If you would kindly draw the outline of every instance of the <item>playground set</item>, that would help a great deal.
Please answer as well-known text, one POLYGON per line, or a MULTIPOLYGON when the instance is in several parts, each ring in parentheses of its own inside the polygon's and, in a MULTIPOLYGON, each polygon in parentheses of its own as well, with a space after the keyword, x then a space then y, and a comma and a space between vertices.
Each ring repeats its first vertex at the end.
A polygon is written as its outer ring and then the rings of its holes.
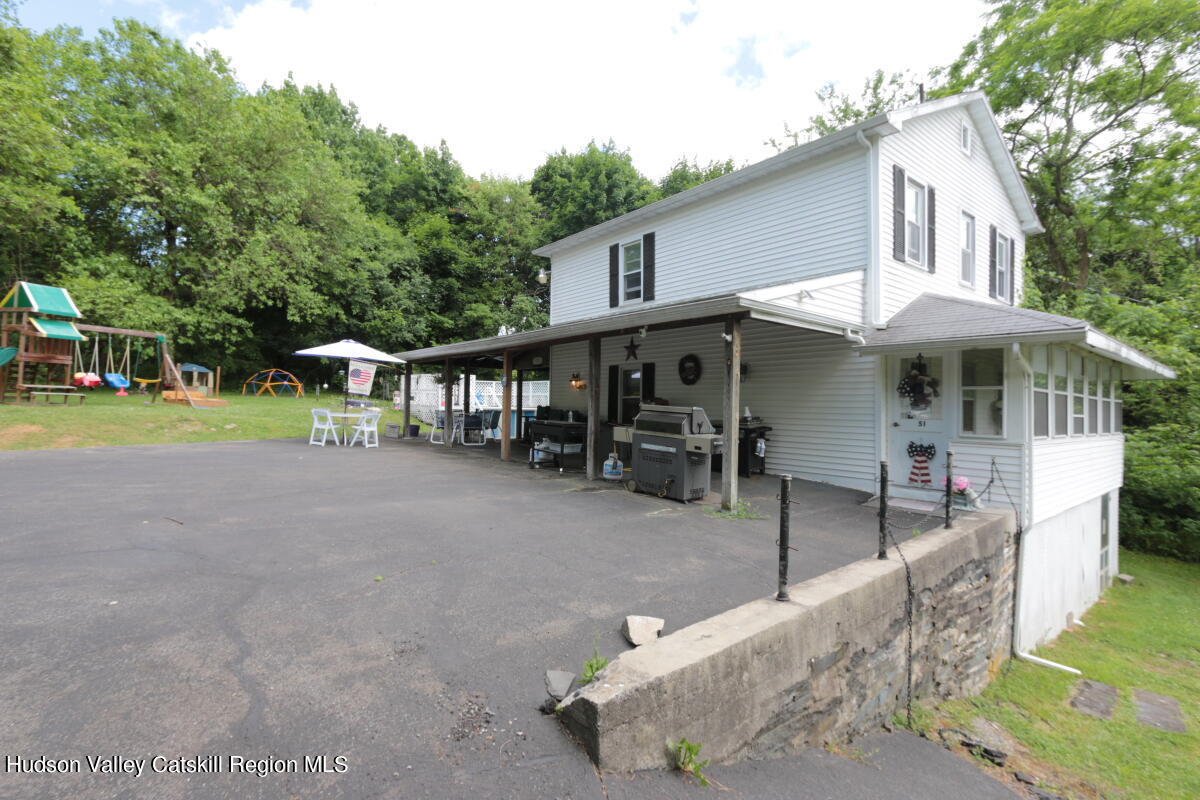
POLYGON ((0 302, 0 403, 61 400, 64 405, 75 399, 82 405, 87 395, 76 390, 97 388, 105 383, 118 390, 118 396, 127 396, 131 383, 136 383, 140 394, 149 394, 152 403, 160 392, 166 402, 188 403, 193 409, 229 404, 219 398, 219 369, 214 392, 210 371, 192 364, 194 393, 189 391, 180 369, 171 358, 166 335, 160 333, 78 323, 82 316, 66 289, 19 281, 0 302), (131 368, 132 341, 136 338, 152 340, 156 358, 155 377, 137 378, 141 349, 131 368), (113 336, 126 337, 124 354, 118 365, 114 357, 113 336), (107 356, 103 379, 99 371, 101 334, 107 335, 107 356), (85 333, 94 334, 90 363, 85 369, 82 343, 90 341, 85 333), (210 373, 205 387, 200 386, 197 377, 202 371, 210 373))

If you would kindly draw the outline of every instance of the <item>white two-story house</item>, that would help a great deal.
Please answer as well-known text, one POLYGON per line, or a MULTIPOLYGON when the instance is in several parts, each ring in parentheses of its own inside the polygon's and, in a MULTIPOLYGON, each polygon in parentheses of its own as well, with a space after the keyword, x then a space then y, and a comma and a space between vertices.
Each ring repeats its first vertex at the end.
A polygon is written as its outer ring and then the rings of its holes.
MULTIPOLYGON (((1173 371, 1081 321, 1021 308, 1025 238, 1042 230, 986 99, 981 93, 969 93, 888 112, 535 250, 550 260, 550 326, 544 329, 398 354, 412 363, 440 362, 448 373, 481 356, 503 357, 509 367, 530 351, 548 363, 552 406, 588 417, 591 474, 612 446, 608 426, 629 423, 643 400, 702 407, 727 430, 736 429, 746 410, 770 427, 765 470, 877 493, 886 462, 891 497, 932 508, 944 493, 948 451, 954 454, 952 477, 967 479, 986 505, 1014 508, 1023 528, 1018 646, 1024 650, 1054 635, 1095 601, 1117 568, 1117 494, 1122 482, 1121 385, 1126 381, 1174 377, 1173 371)), ((722 494, 727 507, 737 500, 736 458, 726 446, 722 494)))

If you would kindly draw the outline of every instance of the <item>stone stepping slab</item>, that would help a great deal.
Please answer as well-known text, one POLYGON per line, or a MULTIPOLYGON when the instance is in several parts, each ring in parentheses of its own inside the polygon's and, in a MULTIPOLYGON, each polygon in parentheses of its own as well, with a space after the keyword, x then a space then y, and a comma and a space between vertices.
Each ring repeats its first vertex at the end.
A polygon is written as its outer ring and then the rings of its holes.
POLYGON ((1137 720, 1141 723, 1165 731, 1183 734, 1188 732, 1179 702, 1176 698, 1141 689, 1134 689, 1134 699, 1137 715, 1137 720))
POLYGON ((1116 687, 1100 682, 1086 679, 1080 681, 1077 685, 1075 693, 1070 702, 1072 707, 1081 712, 1100 719, 1110 720, 1118 698, 1118 691, 1116 687))

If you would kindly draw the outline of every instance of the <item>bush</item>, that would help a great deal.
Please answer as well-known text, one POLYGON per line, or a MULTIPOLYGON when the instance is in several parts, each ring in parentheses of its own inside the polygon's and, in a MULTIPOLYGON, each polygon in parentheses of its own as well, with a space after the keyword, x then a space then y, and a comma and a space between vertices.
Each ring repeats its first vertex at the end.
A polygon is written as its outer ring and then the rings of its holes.
POLYGON ((1159 424, 1145 430, 1127 430, 1125 482, 1121 495, 1121 545, 1134 549, 1200 563, 1200 444, 1187 426, 1176 424, 1159 424))

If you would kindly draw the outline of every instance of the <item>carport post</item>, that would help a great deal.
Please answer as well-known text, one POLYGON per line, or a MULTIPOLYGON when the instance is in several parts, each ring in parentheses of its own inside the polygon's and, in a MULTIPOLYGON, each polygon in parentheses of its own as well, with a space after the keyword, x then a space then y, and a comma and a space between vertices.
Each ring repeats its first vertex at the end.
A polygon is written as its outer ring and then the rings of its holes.
POLYGON ((523 422, 524 414, 523 399, 524 371, 518 368, 516 372, 516 437, 518 441, 523 441, 523 422))
POLYGON ((455 374, 452 361, 448 359, 444 362, 443 375, 444 410, 443 421, 443 445, 451 448, 453 444, 452 433, 454 429, 452 404, 455 374))
POLYGON ((406 363, 404 369, 403 389, 404 393, 403 406, 403 428, 401 434, 401 438, 407 438, 409 435, 409 429, 411 417, 411 389, 412 367, 411 363, 406 363))
POLYGON ((725 354, 725 382, 723 420, 722 475, 722 509, 735 510, 738 500, 738 461, 741 359, 742 339, 740 319, 732 316, 726 319, 724 326, 725 354))
POLYGON ((464 363, 462 402, 464 416, 470 413, 471 385, 472 380, 471 365, 469 360, 464 363))
POLYGON ((600 386, 599 382, 601 351, 601 338, 593 335, 588 341, 587 416, 586 470, 588 480, 596 480, 599 476, 600 461, 597 443, 598 439, 600 396, 600 386))
POLYGON ((503 356, 502 391, 501 430, 501 459, 505 461, 511 461, 512 423, 511 419, 512 401, 512 350, 505 350, 503 356))

